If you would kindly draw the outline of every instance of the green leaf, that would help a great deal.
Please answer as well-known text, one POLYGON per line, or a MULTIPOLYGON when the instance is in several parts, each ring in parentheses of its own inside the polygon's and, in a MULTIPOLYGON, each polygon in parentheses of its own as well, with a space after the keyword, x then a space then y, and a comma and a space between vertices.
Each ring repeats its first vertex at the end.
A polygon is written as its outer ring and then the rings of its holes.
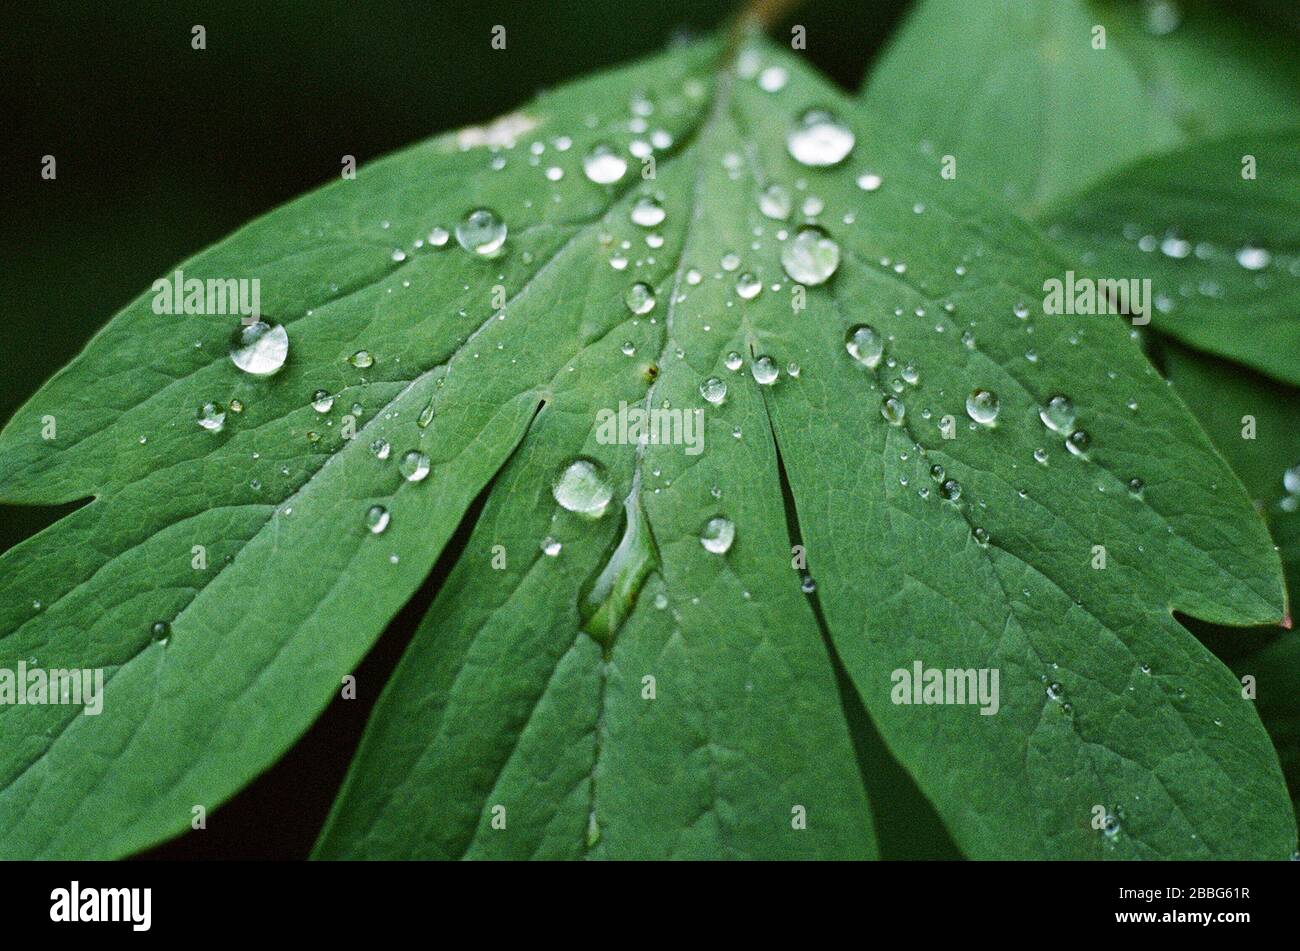
POLYGON ((1279 132, 1243 134, 1201 143, 1126 167, 1045 220, 1050 232, 1096 275, 1150 279, 1148 303, 1153 327, 1203 351, 1234 359, 1285 382, 1300 384, 1300 192, 1300 127, 1279 132), (1243 161, 1253 161, 1251 177, 1245 177, 1243 161))
POLYGON ((280 210, 183 266, 187 277, 261 277, 266 315, 289 329, 289 360, 277 376, 253 380, 225 359, 233 318, 154 315, 146 294, 117 318, 0 433, 0 496, 28 503, 95 500, 0 559, 0 663, 109 667, 103 716, 58 706, 0 707, 0 853, 17 856, 123 855, 184 828, 196 803, 213 808, 277 758, 305 728, 422 579, 478 494, 487 494, 455 566, 381 699, 319 847, 320 856, 866 857, 877 853, 865 741, 846 724, 851 682, 890 756, 908 772, 965 854, 976 857, 1287 856, 1296 828, 1274 749, 1231 674, 1172 618, 1173 609, 1224 624, 1270 623, 1282 614, 1280 567, 1241 486, 1117 321, 1039 315, 1041 284, 1066 266, 1031 228, 939 182, 891 133, 782 50, 752 44, 738 55, 707 42, 561 89, 493 125, 416 146, 280 210), (894 704, 895 671, 925 668, 999 671, 998 706, 894 704), (604 415, 621 407, 703 411, 703 442, 608 441, 604 415), (485 206, 510 227, 497 258, 427 239, 485 206), (793 152, 831 159, 850 128, 856 142, 846 162, 815 168, 794 159, 787 138, 811 108, 830 111, 793 152), (1056 393, 1072 398, 1084 454, 1039 422, 1039 410, 1056 393), (589 182, 583 167, 604 142, 630 165, 612 184, 589 182), (845 341, 863 323, 880 332, 882 361, 851 357, 845 341), (973 424, 964 406, 976 388, 998 394, 995 426, 973 424), (794 198, 787 221, 765 216, 758 196, 774 184, 794 198), (196 424, 200 405, 239 399, 218 433, 196 424), (409 449, 430 457, 428 477, 406 482, 397 465, 409 449), (354 401, 361 406, 355 439, 340 436, 354 401), (868 168, 884 177, 874 193, 856 184, 868 168), (208 546, 206 570, 191 567, 197 544, 208 546), (328 410, 312 408, 317 389, 336 397, 328 410), (654 151, 653 180, 635 157, 654 151), (819 285, 792 286, 787 267, 819 285), (1097 808, 1119 822, 1093 828, 1097 808))
POLYGON ((945 154, 956 156, 958 181, 975 181, 999 193, 1032 217, 1132 161, 1206 138, 1300 122, 1300 55, 1291 39, 1212 3, 1146 4, 1063 0, 923 0, 870 74, 864 89, 864 100, 917 140, 927 140, 933 165, 945 154))

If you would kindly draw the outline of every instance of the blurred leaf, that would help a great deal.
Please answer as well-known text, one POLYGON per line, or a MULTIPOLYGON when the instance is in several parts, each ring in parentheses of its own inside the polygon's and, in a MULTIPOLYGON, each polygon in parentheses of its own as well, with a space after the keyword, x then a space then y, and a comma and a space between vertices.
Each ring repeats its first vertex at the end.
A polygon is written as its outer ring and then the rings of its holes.
POLYGON ((938 157, 949 153, 957 157, 959 181, 973 181, 998 192, 1030 216, 1092 185, 1117 168, 1142 157, 1234 131, 1293 123, 1300 120, 1300 55, 1294 40, 1234 14, 1230 9, 1202 2, 1089 2, 1085 0, 922 0, 871 74, 864 88, 865 101, 918 140, 927 140, 937 170, 938 157), (1094 49, 1095 27, 1105 28, 1105 49, 1094 49))

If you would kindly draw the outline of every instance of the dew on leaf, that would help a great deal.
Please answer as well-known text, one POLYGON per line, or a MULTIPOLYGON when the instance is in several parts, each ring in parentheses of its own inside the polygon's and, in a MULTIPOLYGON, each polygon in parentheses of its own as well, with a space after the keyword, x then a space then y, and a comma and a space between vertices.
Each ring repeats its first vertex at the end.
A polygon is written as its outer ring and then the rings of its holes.
POLYGON ((456 225, 455 234, 458 244, 467 251, 485 257, 493 256, 499 252, 506 241, 507 233, 507 225, 494 211, 484 208, 479 208, 471 211, 456 225))
POLYGON ((627 308, 633 313, 639 315, 647 314, 655 307, 656 299, 653 289, 643 282, 637 282, 628 289, 624 298, 627 308))
POLYGON ((752 376, 760 385, 769 385, 775 382, 779 374, 779 368, 771 357, 763 355, 756 358, 751 367, 752 376))
POLYGON ((1046 405, 1040 409, 1039 416, 1044 425, 1053 431, 1059 433, 1067 433, 1073 425, 1076 417, 1074 405, 1068 397, 1059 394, 1051 397, 1046 405))
POLYGON ((289 346, 288 334, 283 326, 269 324, 263 321, 240 327, 233 336, 229 355, 232 363, 241 370, 255 376, 270 376, 279 371, 285 363, 289 346))
POLYGON ((701 532, 700 541, 703 547, 712 554, 725 554, 733 544, 735 535, 735 525, 728 519, 721 516, 715 516, 707 521, 701 532))
POLYGON ((700 392, 704 399, 711 404, 717 405, 723 402, 727 393, 727 384, 718 377, 710 377, 700 384, 700 392))
POLYGON ((966 410, 971 419, 980 425, 989 426, 993 425, 997 419, 1000 407, 999 399, 992 391, 984 389, 976 389, 966 398, 966 410))
POLYGON ((362 369, 366 369, 372 367, 374 363, 374 358, 367 350, 358 350, 348 358, 348 363, 355 368, 362 369))
POLYGON ((367 510, 365 517, 365 523, 369 531, 373 534, 379 534, 385 531, 390 521, 390 514, 384 506, 374 505, 367 510))
POLYGON ((854 133, 832 114, 824 110, 813 109, 805 111, 787 137, 787 147, 790 154, 800 164, 811 167, 827 167, 837 165, 849 155, 855 143, 854 133))
POLYGON ((566 465, 556 477, 552 486, 553 498, 567 511, 595 517, 603 515, 612 497, 613 489, 601 465, 593 460, 578 458, 566 465))
POLYGON ((800 229, 794 237, 782 247, 781 258, 783 268, 791 279, 805 285, 814 286, 824 284, 835 272, 840 262, 840 247, 822 228, 814 226, 807 226, 800 229))
POLYGON ((409 482, 420 482, 430 473, 430 459, 428 455, 418 450, 410 450, 404 454, 399 463, 399 469, 404 478, 409 482))
POLYGON ((883 337, 870 325, 861 324, 850 328, 845 337, 845 346, 848 353, 861 364, 869 368, 874 368, 880 363, 883 352, 883 337))
POLYGON ((620 180, 627 171, 627 161, 607 144, 597 144, 583 158, 583 166, 586 177, 594 183, 605 185, 612 184, 620 180))
POLYGON ((206 402, 198 409, 197 422, 200 427, 210 432, 217 433, 221 432, 224 427, 226 416, 225 410, 220 403, 212 402, 206 402))

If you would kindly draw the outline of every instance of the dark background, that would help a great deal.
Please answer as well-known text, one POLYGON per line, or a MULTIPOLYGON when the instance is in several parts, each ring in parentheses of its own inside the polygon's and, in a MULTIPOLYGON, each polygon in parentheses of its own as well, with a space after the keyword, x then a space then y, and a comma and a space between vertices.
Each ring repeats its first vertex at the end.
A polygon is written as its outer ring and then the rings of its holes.
MULTIPOLYGON (((433 134, 504 113, 550 85, 661 49, 676 34, 709 31, 741 7, 732 0, 469 0, 185 3, 177 0, 135 0, 129 3, 49 2, 0 14, 0 151, 4 186, 0 225, 0 422, 6 420, 119 309, 177 264, 259 214, 337 176, 344 153, 363 162, 433 134), (507 29, 507 50, 494 52, 488 44, 494 24, 507 29), (49 153, 57 159, 57 179, 41 180, 41 159, 49 153), (191 27, 206 27, 207 50, 191 49, 191 27)), ((208 817, 208 828, 162 846, 147 857, 304 857, 315 840, 374 701, 448 566, 443 562, 390 627, 357 673, 361 696, 353 702, 337 701, 294 750, 253 785, 208 817)), ((875 50, 894 29, 906 0, 821 0, 796 7, 772 33, 788 38, 791 23, 807 27, 807 59, 847 89, 855 90, 875 50)), ((60 509, 0 506, 0 551, 53 522, 60 509)))

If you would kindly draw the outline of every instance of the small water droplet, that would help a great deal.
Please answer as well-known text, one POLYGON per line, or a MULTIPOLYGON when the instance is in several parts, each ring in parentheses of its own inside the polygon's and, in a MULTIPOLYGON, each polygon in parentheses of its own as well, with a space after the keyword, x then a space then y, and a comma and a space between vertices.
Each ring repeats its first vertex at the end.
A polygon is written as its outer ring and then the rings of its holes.
POLYGON ((625 304, 633 314, 642 315, 648 313, 655 307, 656 299, 653 289, 643 282, 637 282, 628 289, 625 295, 625 304))
POLYGON ((895 426, 901 426, 905 420, 906 410, 904 403, 895 396, 889 396, 882 401, 881 414, 888 423, 895 426))
POLYGON ((212 402, 206 402, 198 410, 197 419, 199 426, 208 431, 215 433, 221 432, 224 427, 226 416, 225 410, 220 403, 212 402))
POLYGON ((1235 256, 1239 265, 1247 270, 1256 271, 1266 268, 1271 260, 1271 253, 1264 248, 1248 245, 1239 249, 1235 256))
POLYGON ((458 244, 467 251, 486 257, 494 256, 502 249, 507 237, 507 225, 495 212, 486 208, 479 208, 471 211, 456 225, 455 234, 458 244))
POLYGON ((737 351, 730 351, 727 355, 724 361, 725 366, 732 371, 738 371, 743 364, 742 356, 737 351))
POLYGON ((330 411, 334 403, 334 397, 324 390, 316 390, 313 396, 312 407, 319 413, 323 414, 330 411))
POLYGON ((735 526, 728 518, 717 516, 708 520, 701 532, 700 541, 703 547, 712 554, 725 554, 733 544, 735 535, 735 526))
POLYGON ((960 483, 953 479, 948 479, 941 484, 940 489, 940 495, 945 499, 951 501, 957 501, 961 498, 962 490, 960 483))
POLYGON ((170 622, 163 620, 152 623, 150 630, 151 636, 154 641, 166 646, 169 641, 172 629, 170 622))
POLYGON ((366 369, 372 367, 374 363, 374 358, 367 350, 358 350, 348 358, 348 363, 355 368, 362 369, 366 369))
POLYGON ((1074 423, 1076 416, 1072 401, 1066 396, 1058 394, 1051 397, 1046 405, 1040 409, 1039 416, 1044 425, 1055 432, 1062 433, 1068 432, 1074 423))
POLYGON ((657 226, 665 220, 667 214, 659 202, 651 196, 643 196, 637 200, 632 209, 630 215, 631 221, 640 227, 647 228, 657 226))
POLYGON ((760 211, 767 217, 776 220, 787 220, 793 208, 791 196, 787 189, 778 184, 771 184, 761 194, 759 200, 760 211))
POLYGON ((751 367, 752 376, 760 385, 769 385, 775 382, 779 374, 779 368, 770 356, 763 355, 756 358, 751 367))
POLYGON ((384 460, 388 458, 391 450, 390 444, 386 441, 382 439, 376 439, 370 445, 370 449, 375 456, 380 460, 384 460))
POLYGON ((845 337, 845 346, 848 353, 857 361, 866 367, 874 369, 880 362, 883 352, 883 337, 870 325, 861 324, 850 328, 845 337))
POLYGON ((562 548, 562 544, 551 536, 547 536, 541 543, 540 547, 543 554, 549 557, 554 557, 558 556, 562 548))
POLYGON ((409 482, 420 482, 430 473, 430 459, 428 455, 417 450, 410 450, 404 454, 399 463, 399 469, 404 478, 409 482))
POLYGON ((627 161, 607 144, 598 144, 582 158, 585 176, 594 183, 605 185, 612 184, 620 180, 627 171, 627 161))
POLYGON ((991 391, 983 389, 976 389, 966 398, 966 410, 971 419, 977 423, 986 426, 992 426, 996 420, 1001 406, 998 397, 991 391))
POLYGON ((700 384, 700 393, 707 402, 716 405, 723 403, 727 393, 726 383, 718 377, 710 377, 700 384))
POLYGON ((736 283, 736 292, 739 297, 746 300, 751 300, 758 296, 762 289, 762 282, 749 272, 745 272, 738 277, 736 283))
POLYGON ((367 527, 372 534, 379 534, 385 531, 389 524, 390 520, 390 515, 387 509, 380 505, 373 505, 367 510, 365 518, 365 523, 367 527))
POLYGON ((1085 455, 1090 443, 1090 435, 1084 430, 1080 429, 1072 432, 1066 439, 1066 445, 1069 451, 1074 455, 1082 457, 1085 455))
POLYGON ((787 137, 787 147, 791 156, 802 165, 813 167, 827 167, 837 165, 849 155, 855 143, 854 133, 831 113, 818 109, 805 111, 787 137))
POLYGON ((764 92, 775 93, 784 88, 788 80, 788 71, 782 66, 771 66, 762 70, 758 78, 758 85, 764 92))

